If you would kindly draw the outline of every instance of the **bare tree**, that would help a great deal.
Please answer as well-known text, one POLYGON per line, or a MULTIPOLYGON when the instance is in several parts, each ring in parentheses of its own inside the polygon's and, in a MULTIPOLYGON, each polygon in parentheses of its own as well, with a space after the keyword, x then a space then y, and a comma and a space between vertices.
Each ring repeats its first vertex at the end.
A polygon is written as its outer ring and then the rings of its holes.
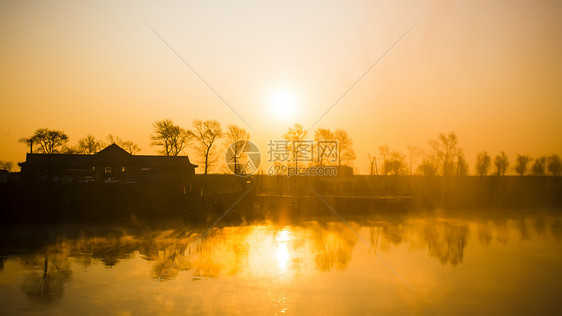
POLYGON ((562 169, 560 157, 558 155, 554 154, 554 155, 549 156, 547 160, 547 165, 548 171, 552 173, 553 176, 557 176, 561 174, 562 169))
POLYGON ((78 145, 74 146, 70 146, 66 145, 60 150, 60 153, 65 154, 79 154, 81 153, 80 149, 78 145))
POLYGON ((112 134, 108 134, 106 138, 108 142, 109 145, 114 144, 120 145, 118 144, 122 142, 122 141, 119 136, 114 135, 112 134))
POLYGON ((234 164, 234 174, 239 175, 245 174, 247 172, 240 166, 241 160, 240 162, 242 152, 243 152, 250 138, 250 135, 245 129, 233 124, 227 126, 226 136, 228 149, 227 150, 227 154, 229 158, 234 164))
POLYGON ((380 156, 382 159, 383 164, 382 167, 382 174, 387 176, 390 172, 394 175, 403 174, 405 173, 406 166, 404 162, 405 156, 399 152, 395 150, 391 150, 388 145, 380 145, 379 148, 380 156))
POLYGON ((333 133, 328 129, 322 128, 318 128, 315 132, 315 137, 314 139, 317 143, 317 154, 318 162, 320 166, 324 165, 324 161, 329 160, 326 156, 326 150, 329 148, 326 146, 319 146, 319 142, 331 141, 335 141, 335 137, 333 133))
POLYGON ((336 129, 334 133, 335 138, 337 142, 338 160, 338 165, 342 166, 342 160, 348 164, 352 160, 356 159, 355 153, 352 147, 353 145, 353 141, 347 132, 343 129, 336 129))
POLYGON ((121 147, 132 155, 134 155, 142 150, 141 149, 136 143, 126 140, 126 141, 122 141, 120 144, 121 147))
POLYGON ((478 154, 477 153, 475 169, 476 173, 480 176, 486 176, 490 167, 491 163, 491 158, 486 151, 484 151, 478 154))
POLYGON ((496 165, 497 175, 500 176, 501 174, 501 176, 505 175, 505 173, 509 164, 508 156, 504 153, 506 152, 501 151, 500 154, 495 157, 494 161, 495 167, 496 165))
POLYGON ((200 120, 193 120, 193 130, 191 131, 197 143, 196 149, 204 163, 204 174, 207 174, 209 167, 213 165, 216 160, 214 157, 213 146, 218 139, 222 137, 223 134, 221 125, 218 121, 214 120, 208 120, 204 121, 200 120))
POLYGON ((334 135, 330 129, 322 128, 318 128, 315 132, 315 140, 335 140, 335 136, 334 135))
POLYGON ((166 156, 177 156, 184 150, 191 140, 192 135, 189 131, 184 129, 179 126, 174 124, 172 120, 164 119, 153 123, 154 132, 151 136, 152 141, 151 145, 156 146, 161 146, 162 148, 159 152, 166 156))
POLYGON ((387 175, 388 174, 390 170, 389 166, 386 165, 386 162, 390 160, 391 155, 389 146, 385 144, 386 145, 383 145, 379 146, 379 154, 382 159, 382 161, 383 165, 381 166, 383 175, 387 175))
POLYGON ((543 176, 545 173, 546 161, 546 157, 544 156, 537 158, 531 169, 532 174, 536 176, 543 176))
POLYGON ((52 130, 45 128, 41 128, 36 130, 33 136, 29 138, 20 139, 20 141, 30 145, 30 152, 32 149, 33 144, 38 144, 39 148, 38 149, 39 152, 49 154, 58 153, 62 151, 69 138, 63 131, 52 130))
POLYGON ((404 159, 405 161, 405 156, 399 152, 397 151, 392 151, 391 155, 389 160, 385 160, 385 168, 386 168, 388 172, 392 172, 394 176, 395 175, 403 174, 403 172, 405 168, 404 159))
POLYGON ((292 159, 295 164, 295 168, 298 168, 299 152, 300 148, 299 147, 299 142, 304 140, 307 134, 307 132, 304 128, 302 124, 298 123, 295 123, 292 128, 290 126, 288 132, 282 137, 289 142, 288 146, 292 154, 292 159))
POLYGON ((448 134, 441 133, 438 138, 438 140, 432 140, 429 142, 433 150, 435 155, 439 158, 442 163, 443 169, 443 175, 446 176, 454 169, 454 162, 453 158, 457 157, 462 154, 462 149, 458 147, 458 138, 454 132, 451 132, 448 134))
POLYGON ((421 172, 426 176, 431 176, 436 175, 439 167, 439 159, 436 155, 432 154, 431 154, 424 157, 421 164, 418 166, 418 170, 421 172))
POLYGON ((370 167, 370 175, 378 175, 378 171, 377 160, 375 155, 368 154, 368 156, 370 167))
POLYGON ((517 154, 516 157, 516 164, 514 168, 514 169, 518 174, 522 176, 526 173, 527 169, 527 166, 530 161, 532 161, 532 158, 528 156, 524 155, 517 154))
MULTIPOLYGON (((116 144, 128 152, 133 155, 139 152, 141 149, 137 144, 131 141, 127 140, 123 140, 118 136, 114 136, 116 135, 108 134, 107 139, 109 144, 116 144)), ((105 144, 102 145, 105 146, 105 144)))
POLYGON ((423 151, 421 148, 414 146, 409 146, 407 147, 408 151, 408 160, 410 175, 413 175, 413 170, 414 166, 419 158, 423 155, 423 151))
POLYGON ((95 137, 91 135, 87 135, 87 136, 83 138, 78 141, 78 146, 77 150, 79 153, 90 154, 94 154, 101 150, 104 146, 104 143, 100 140, 96 139, 95 137))

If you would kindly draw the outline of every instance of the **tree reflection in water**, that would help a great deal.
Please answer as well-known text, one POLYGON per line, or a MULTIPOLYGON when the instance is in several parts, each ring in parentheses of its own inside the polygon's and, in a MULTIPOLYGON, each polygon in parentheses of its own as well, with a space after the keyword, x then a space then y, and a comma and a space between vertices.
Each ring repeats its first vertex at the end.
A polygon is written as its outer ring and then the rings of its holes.
MULTIPOLYGON (((111 267, 138 254, 143 259, 151 263, 150 276, 154 279, 176 279, 182 271, 189 271, 192 280, 240 275, 250 280, 254 278, 282 281, 314 272, 347 269, 355 249, 363 245, 367 254, 371 249, 358 242, 358 236, 343 223, 310 221, 280 226, 269 222, 256 225, 234 226, 213 229, 205 238, 198 240, 205 232, 204 227, 177 226, 172 229, 125 229, 121 227, 111 230, 80 232, 76 234, 65 234, 57 238, 44 238, 55 242, 37 247, 37 240, 32 241, 29 253, 16 256, 26 270, 22 289, 31 299, 44 303, 57 302, 63 295, 64 285, 72 278, 72 264, 87 266, 96 263, 111 267)), ((410 249, 421 249, 444 265, 456 266, 463 263, 471 229, 476 235, 472 240, 486 247, 494 243, 502 245, 515 241, 523 241, 535 238, 553 238, 558 241, 562 231, 560 218, 554 217, 514 217, 508 218, 466 220, 439 218, 414 218, 370 221, 368 226, 357 221, 349 223, 378 252, 384 252, 401 244, 408 244, 410 249)), ((8 245, 12 241, 5 239, 1 249, 0 257, 10 253, 8 245)))
POLYGON ((430 255, 439 259, 442 264, 446 264, 448 263, 454 266, 463 262, 463 256, 465 247, 466 247, 469 230, 467 225, 452 224, 447 222, 439 222, 437 223, 426 223, 420 236, 420 244, 427 247, 430 255))
POLYGON ((26 273, 22 287, 23 291, 31 298, 41 303, 49 304, 57 301, 62 298, 64 285, 70 279, 72 272, 70 268, 70 262, 67 254, 60 253, 46 254, 22 258, 24 264, 30 270, 26 273))
MULTIPOLYGON (((331 270, 334 266, 338 269, 345 269, 351 258, 351 253, 357 242, 357 237, 345 224, 338 222, 334 223, 329 223, 323 226, 316 224, 310 227, 314 244, 312 251, 313 254, 314 252, 316 268, 323 271, 331 270)), ((355 231, 359 230, 359 226, 357 224, 353 224, 355 231)))

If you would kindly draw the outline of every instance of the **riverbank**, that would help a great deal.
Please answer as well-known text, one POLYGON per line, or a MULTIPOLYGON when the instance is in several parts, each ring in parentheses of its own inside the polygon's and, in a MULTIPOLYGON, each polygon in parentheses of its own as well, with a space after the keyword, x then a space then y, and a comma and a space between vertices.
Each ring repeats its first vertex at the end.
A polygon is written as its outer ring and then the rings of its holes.
POLYGON ((562 207, 562 177, 471 177, 378 176, 316 177, 257 176, 245 178, 229 175, 196 175, 188 185, 160 184, 37 183, 15 182, 0 185, 0 202, 2 206, 0 221, 4 224, 34 222, 45 223, 68 222, 106 222, 139 220, 150 221, 177 219, 188 221, 208 221, 216 218, 227 211, 240 218, 277 218, 281 216, 307 216, 334 210, 347 214, 374 212, 406 213, 412 211, 476 209, 481 208, 521 208, 562 207))

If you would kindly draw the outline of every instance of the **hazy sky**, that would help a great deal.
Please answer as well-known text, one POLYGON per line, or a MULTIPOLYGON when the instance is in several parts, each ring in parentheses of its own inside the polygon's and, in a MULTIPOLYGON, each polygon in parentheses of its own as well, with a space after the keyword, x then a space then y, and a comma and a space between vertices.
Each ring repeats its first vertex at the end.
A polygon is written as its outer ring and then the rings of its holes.
POLYGON ((354 139, 357 158, 354 164, 357 172, 367 172, 367 153, 374 153, 382 143, 404 152, 408 144, 427 148, 427 141, 442 132, 455 131, 471 165, 477 152, 485 149, 493 155, 504 149, 512 160, 517 152, 532 155, 562 153, 562 1, 224 1, 10 1, 0 0, 0 106, 0 160, 24 161, 26 148, 16 140, 30 135, 39 127, 62 129, 71 137, 71 145, 89 133, 101 138, 110 133, 138 142, 144 155, 157 152, 148 144, 153 121, 168 118, 188 128, 193 119, 218 119, 222 124, 235 123, 250 130, 254 141, 266 152, 268 139, 281 137, 289 125, 299 121, 309 128, 411 25, 416 25, 320 122, 316 127, 345 128, 354 139), (248 128, 151 30, 150 25, 252 126, 248 128), (275 98, 280 95, 297 103, 295 111, 284 116, 275 112, 275 98))

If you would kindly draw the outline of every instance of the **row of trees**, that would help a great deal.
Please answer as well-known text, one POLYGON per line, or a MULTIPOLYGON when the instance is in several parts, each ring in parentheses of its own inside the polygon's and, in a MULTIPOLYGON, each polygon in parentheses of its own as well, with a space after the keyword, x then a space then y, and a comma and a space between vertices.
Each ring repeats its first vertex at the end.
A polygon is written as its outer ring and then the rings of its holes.
MULTIPOLYGON (((417 167, 417 171, 425 175, 468 175, 468 167, 463 150, 459 147, 457 135, 451 132, 447 134, 440 134, 436 140, 430 140, 429 144, 431 149, 427 154, 419 147, 408 146, 408 156, 391 149, 386 145, 379 146, 379 156, 368 154, 371 175, 384 175, 413 174, 415 164, 421 158, 421 162, 417 167)), ((531 167, 532 158, 526 155, 517 154, 513 170, 520 175, 530 174, 538 176, 544 176, 547 171, 554 176, 562 174, 562 167, 560 157, 555 154, 548 157, 544 156, 537 158, 531 167)), ((510 165, 507 154, 502 151, 493 158, 485 151, 476 154, 475 174, 481 176, 488 176, 492 168, 495 175, 502 176, 506 174, 510 165)))
MULTIPOLYGON (((153 122, 153 133, 150 137, 152 145, 160 148, 159 153, 168 156, 177 156, 185 150, 193 139, 197 141, 195 148, 203 159, 206 174, 209 168, 216 160, 213 149, 216 140, 226 135, 227 139, 242 138, 249 139, 249 134, 239 127, 232 125, 228 126, 226 134, 223 133, 220 123, 214 120, 203 121, 199 120, 193 120, 193 129, 189 130, 174 124, 170 119, 153 122)), ((135 143, 110 134, 103 140, 90 135, 80 139, 75 145, 69 145, 69 137, 64 131, 39 128, 31 137, 19 139, 21 143, 28 145, 30 153, 61 154, 94 154, 110 144, 116 144, 132 154, 140 152, 141 148, 135 143)))
MULTIPOLYGON (((227 151, 234 164, 234 173, 243 172, 240 166, 241 153, 251 136, 245 129, 233 124, 228 125, 224 131, 219 121, 213 120, 194 120, 191 129, 181 127, 168 118, 153 122, 153 131, 150 137, 151 145, 157 147, 159 153, 168 156, 177 156, 189 149, 195 150, 200 163, 204 166, 205 175, 218 160, 217 143, 223 139, 227 147, 235 143, 237 147, 227 151)), ((368 155, 371 175, 389 175, 414 174, 414 170, 425 175, 467 175, 469 169, 462 149, 455 133, 451 132, 447 134, 440 134, 436 139, 428 141, 431 149, 427 152, 417 146, 408 146, 408 151, 406 155, 385 145, 379 146, 379 155, 368 155)), ((30 152, 45 153, 71 153, 94 154, 109 144, 115 143, 134 155, 141 150, 137 144, 110 134, 103 140, 87 135, 72 146, 68 144, 69 138, 63 131, 40 128, 30 138, 23 138, 19 141, 30 146, 30 152)), ((540 176, 550 173, 556 177, 562 173, 560 157, 556 155, 538 157, 534 160, 529 156, 517 154, 513 170, 520 175, 530 174, 540 176)), ((337 141, 337 165, 349 165, 356 157, 353 147, 353 140, 344 129, 317 128, 314 133, 314 141, 337 141)), ((502 151, 493 158, 484 150, 477 154, 473 173, 482 176, 489 175, 491 168, 496 175, 505 175, 510 165, 507 154, 502 151)), ((308 131, 301 124, 297 123, 290 127, 283 137, 287 142, 289 157, 284 163, 299 167, 297 142, 307 140, 308 131)), ((307 164, 323 166, 335 163, 328 159, 320 147, 316 145, 314 155, 318 159, 307 164)), ((13 166, 8 162, 2 162, 0 169, 11 170, 13 166)))
POLYGON ((22 138, 18 141, 29 146, 29 153, 36 153, 55 154, 59 153, 68 154, 94 154, 110 144, 117 144, 132 154, 136 154, 141 150, 137 144, 128 140, 122 140, 120 137, 109 134, 106 138, 106 140, 96 139, 93 135, 88 135, 78 141, 76 145, 69 145, 69 137, 65 132, 58 130, 53 130, 46 128, 40 128, 30 137, 26 138, 22 138))
POLYGON ((413 174, 416 165, 420 158, 422 159, 421 163, 417 166, 417 170, 425 175, 435 175, 439 173, 446 176, 454 174, 461 175, 466 175, 468 172, 468 166, 463 151, 458 144, 458 139, 455 133, 452 132, 448 134, 440 134, 436 140, 430 140, 429 143, 431 150, 429 153, 425 154, 424 150, 415 146, 408 146, 408 154, 407 156, 395 150, 391 150, 388 145, 379 146, 379 156, 368 154, 371 175, 386 175, 413 174))
MULTIPOLYGON (((529 169, 529 165, 533 160, 530 156, 517 154, 515 165, 512 169, 520 175, 525 175, 529 170, 531 175, 542 176, 546 174, 546 170, 554 176, 560 175, 562 171, 562 166, 560 157, 555 154, 548 157, 542 156, 534 160, 534 162, 529 169)), ((485 150, 477 155, 477 159, 475 168, 477 175, 483 176, 487 176, 492 163, 492 159, 485 150)), ((499 155, 495 156, 494 160, 495 172, 496 175, 505 175, 509 165, 509 160, 506 154, 502 151, 499 155)))
MULTIPOLYGON (((204 166, 204 173, 207 174, 209 170, 216 162, 218 158, 215 150, 217 141, 222 138, 226 138, 228 144, 240 141, 248 141, 251 135, 244 129, 233 124, 228 125, 224 132, 221 125, 217 120, 194 120, 192 124, 192 129, 185 129, 176 124, 171 120, 167 119, 153 122, 153 134, 150 136, 152 145, 160 148, 159 153, 168 156, 177 156, 190 146, 192 142, 196 142, 192 148, 195 150, 204 166)), ((239 155, 242 148, 232 153, 234 155, 239 155)), ((235 156, 234 161, 237 161, 235 156)))
MULTIPOLYGON (((153 122, 153 131, 150 137, 151 145, 157 147, 160 154, 167 156, 177 156, 189 149, 194 150, 204 168, 204 173, 207 174, 209 170, 218 161, 217 146, 218 140, 224 140, 227 146, 236 146, 227 151, 234 163, 234 173, 244 173, 240 166, 241 162, 241 154, 250 136, 249 132, 243 128, 233 124, 228 125, 224 131, 219 121, 213 120, 194 120, 191 129, 184 128, 175 124, 170 118, 153 122)), ((108 135, 105 141, 89 135, 81 139, 73 146, 69 145, 69 137, 64 131, 42 128, 37 130, 31 137, 21 139, 20 142, 27 144, 31 153, 44 153, 48 154, 63 153, 95 154, 109 144, 115 143, 132 154, 136 154, 141 150, 138 145, 131 141, 121 140, 118 136, 108 135)), ((342 129, 333 130, 320 128, 315 131, 314 140, 337 141, 337 165, 348 164, 355 158, 355 154, 352 147, 353 141, 347 132, 342 129)), ((287 140, 291 155, 286 163, 298 166, 299 162, 296 143, 305 140, 308 133, 301 124, 296 123, 282 137, 287 140)), ((330 163, 325 159, 321 159, 318 164, 325 165, 330 163)))
MULTIPOLYGON (((334 131, 324 128, 318 128, 314 134, 314 141, 317 142, 316 147, 309 149, 312 156, 317 158, 307 163, 322 166, 333 164, 325 151, 327 149, 318 147, 318 142, 323 141, 333 141, 337 142, 337 146, 335 148, 336 152, 337 165, 341 166, 349 163, 356 158, 353 148, 353 140, 345 130, 341 129, 335 129, 334 131)), ((308 131, 304 129, 303 125, 299 123, 295 123, 283 136, 284 139, 288 141, 288 150, 291 154, 287 162, 285 163, 292 164, 297 168, 299 165, 299 151, 302 150, 299 146, 299 142, 306 141, 312 139, 307 139, 308 131)))
MULTIPOLYGON (((251 135, 243 128, 230 123, 224 132, 220 123, 215 120, 194 120, 191 131, 174 124, 170 119, 153 122, 152 145, 160 148, 159 152, 164 155, 173 156, 177 155, 190 146, 193 140, 194 144, 193 148, 204 166, 204 173, 207 174, 209 168, 215 164, 217 160, 215 145, 219 139, 224 139, 226 146, 233 146, 227 152, 234 164, 234 172, 238 174, 245 172, 241 166, 242 152, 245 147, 245 142, 249 141, 251 135)), ((336 129, 333 133, 330 129, 318 128, 315 133, 315 141, 326 140, 337 141, 338 164, 347 163, 356 158, 352 148, 353 141, 346 131, 342 129, 336 129)), ((296 123, 282 136, 288 143, 288 151, 291 155, 285 163, 299 166, 298 151, 298 141, 305 141, 308 134, 302 124, 296 123)), ((319 164, 326 164, 326 160, 320 159, 319 164)))

